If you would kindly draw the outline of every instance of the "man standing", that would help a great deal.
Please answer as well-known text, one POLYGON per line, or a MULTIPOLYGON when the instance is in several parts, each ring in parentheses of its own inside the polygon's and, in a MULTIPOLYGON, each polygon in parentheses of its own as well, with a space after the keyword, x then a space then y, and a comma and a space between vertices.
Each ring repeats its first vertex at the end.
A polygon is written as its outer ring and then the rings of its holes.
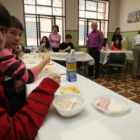
POLYGON ((133 41, 133 47, 132 51, 133 51, 134 60, 132 74, 133 78, 137 78, 137 76, 140 76, 140 32, 139 30, 138 35, 134 36, 133 41))
POLYGON ((133 41, 133 46, 140 46, 140 31, 138 31, 138 34, 134 36, 133 41))
MULTIPOLYGON (((92 28, 92 32, 89 34, 87 44, 87 51, 95 60, 95 79, 98 79, 99 75, 99 69, 100 63, 99 65, 100 59, 100 51, 103 45, 104 40, 103 33, 101 31, 97 30, 97 26, 98 27, 96 22, 92 22, 91 26, 92 28)), ((88 77, 92 77, 93 75, 93 73, 94 65, 88 65, 88 77)))

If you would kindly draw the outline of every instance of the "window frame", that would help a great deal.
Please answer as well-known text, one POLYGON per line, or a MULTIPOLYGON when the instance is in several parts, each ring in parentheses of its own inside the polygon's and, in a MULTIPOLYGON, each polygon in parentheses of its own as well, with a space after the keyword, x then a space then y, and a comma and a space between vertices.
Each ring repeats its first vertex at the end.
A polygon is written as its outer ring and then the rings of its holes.
MULTIPOLYGON (((101 25, 103 21, 104 22, 108 22, 107 27, 107 36, 108 38, 109 23, 109 11, 110 0, 97 0, 99 1, 93 0, 84 0, 85 4, 84 6, 84 10, 80 10, 80 0, 78 1, 79 7, 78 9, 80 14, 80 11, 84 11, 86 14, 86 11, 92 11, 90 10, 86 10, 86 1, 97 2, 97 9, 96 11, 93 10, 92 12, 96 12, 97 11, 97 15, 96 18, 90 18, 84 17, 80 17, 79 13, 78 16, 78 44, 80 48, 86 48, 86 43, 88 35, 87 30, 88 32, 88 27, 85 27, 87 28, 85 32, 84 33, 84 44, 82 45, 80 45, 79 40, 80 40, 79 35, 80 35, 79 32, 80 27, 79 22, 80 20, 84 20, 85 23, 85 20, 100 21, 101 25), (98 3, 105 3, 105 12, 98 12, 98 3), (98 14, 99 13, 105 13, 105 17, 106 18, 107 15, 108 18, 106 19, 100 19, 97 18, 98 14), (106 13, 107 8, 106 3, 107 1, 108 3, 108 13, 106 13), (85 35, 86 33, 86 37, 85 35)), ((88 26, 88 24, 86 25, 88 26)), ((101 30, 100 28, 99 30, 101 30)), ((100 27, 101 29, 101 26, 100 27)))
MULTIPOLYGON (((27 44, 27 40, 26 25, 26 19, 25 21, 26 16, 35 16, 36 24, 36 31, 37 39, 36 37, 37 42, 37 46, 41 45, 40 44, 41 38, 40 28, 37 27, 40 26, 39 22, 37 22, 39 16, 44 16, 54 18, 54 24, 51 26, 55 25, 56 21, 55 19, 59 18, 60 16, 62 19, 62 27, 64 27, 65 29, 62 29, 62 36, 61 34, 62 41, 63 41, 65 37, 66 28, 66 0, 62 0, 62 7, 53 6, 53 0, 51 0, 51 6, 45 5, 37 4, 37 0, 35 0, 35 4, 25 4, 24 1, 25 0, 22 0, 23 6, 24 21, 25 29, 25 44, 27 44), (37 6, 49 7, 52 8, 52 15, 42 14, 37 14, 37 6), (36 6, 35 7, 35 14, 29 13, 25 13, 25 5, 36 6), (54 8, 58 8, 62 9, 62 13, 61 17, 60 15, 53 15, 53 10, 54 8), (64 22, 63 20, 64 17, 64 22)), ((52 29, 51 27, 51 31, 52 33, 52 29)))

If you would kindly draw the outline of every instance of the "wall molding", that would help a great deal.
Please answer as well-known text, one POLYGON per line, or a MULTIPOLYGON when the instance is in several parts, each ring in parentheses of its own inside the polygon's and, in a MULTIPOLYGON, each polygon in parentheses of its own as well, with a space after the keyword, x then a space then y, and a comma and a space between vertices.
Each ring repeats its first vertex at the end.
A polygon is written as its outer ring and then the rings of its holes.
MULTIPOLYGON (((132 31, 122 31, 119 33, 123 33, 132 32, 138 32, 140 30, 134 30, 132 31)), ((111 33, 115 33, 113 32, 108 32, 111 33)))
POLYGON ((79 30, 65 30, 68 31, 73 31, 77 32, 79 30))

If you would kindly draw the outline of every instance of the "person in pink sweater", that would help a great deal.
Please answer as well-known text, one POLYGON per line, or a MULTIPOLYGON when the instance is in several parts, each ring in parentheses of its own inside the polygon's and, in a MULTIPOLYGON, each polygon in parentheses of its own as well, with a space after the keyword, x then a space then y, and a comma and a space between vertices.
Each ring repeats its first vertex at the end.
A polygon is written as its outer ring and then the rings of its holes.
POLYGON ((49 39, 51 47, 54 52, 59 52, 59 47, 61 39, 61 37, 59 33, 58 35, 59 29, 60 28, 56 25, 54 25, 53 28, 53 34, 52 32, 49 36, 49 39))
POLYGON ((50 57, 47 55, 45 55, 43 59, 39 65, 30 69, 26 69, 26 67, 23 61, 16 55, 11 51, 15 50, 20 43, 21 42, 21 38, 23 31, 23 27, 21 23, 16 17, 12 16, 11 17, 11 23, 9 28, 6 34, 6 44, 1 55, 0 60, 0 82, 1 80, 3 87, 4 85, 4 91, 7 99, 8 99, 10 107, 9 112, 8 112, 11 116, 25 104, 26 98, 26 83, 31 83, 35 81, 39 74, 45 66, 47 64, 50 62, 50 57))
MULTIPOLYGON (((5 95, 3 89, 3 87, 0 83, 0 140, 34 140, 36 136, 38 131, 47 115, 51 104, 54 98, 54 94, 55 92, 58 88, 60 84, 60 78, 61 77, 56 74, 52 73, 53 74, 48 75, 48 77, 43 79, 39 86, 34 89, 27 98, 27 100, 23 108, 16 112, 12 117, 8 115, 9 106, 8 103, 7 98, 5 98, 5 95)), ((2 53, 4 45, 5 47, 6 37, 6 32, 10 25, 10 17, 9 13, 1 3, 0 6, 0 56, 2 53)))

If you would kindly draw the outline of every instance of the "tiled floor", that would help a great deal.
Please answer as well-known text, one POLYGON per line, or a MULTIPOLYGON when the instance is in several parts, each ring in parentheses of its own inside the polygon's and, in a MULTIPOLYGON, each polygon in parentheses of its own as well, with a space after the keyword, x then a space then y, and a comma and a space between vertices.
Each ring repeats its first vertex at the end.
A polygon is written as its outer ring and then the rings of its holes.
MULTIPOLYGON (((140 78, 138 79, 133 79, 132 76, 132 63, 131 63, 127 65, 126 78, 126 80, 121 79, 117 78, 117 79, 113 77, 111 78, 107 78, 105 74, 105 66, 101 66, 100 68, 101 70, 101 74, 99 78, 100 79, 95 79, 94 77, 90 78, 92 80, 98 83, 99 84, 100 84, 111 90, 112 90, 117 93, 139 104, 140 104, 140 78)), ((85 76, 87 72, 87 71, 86 69, 86 73, 84 69, 84 71, 81 71, 81 74, 85 76)))
POLYGON ((90 80, 92 80, 98 83, 99 84, 100 84, 121 95, 132 100, 133 101, 140 104, 140 79, 133 79, 131 74, 127 74, 126 77, 126 81, 120 79, 120 80, 112 78, 106 78, 105 76, 101 75, 99 79, 90 78, 92 79, 90 80))

